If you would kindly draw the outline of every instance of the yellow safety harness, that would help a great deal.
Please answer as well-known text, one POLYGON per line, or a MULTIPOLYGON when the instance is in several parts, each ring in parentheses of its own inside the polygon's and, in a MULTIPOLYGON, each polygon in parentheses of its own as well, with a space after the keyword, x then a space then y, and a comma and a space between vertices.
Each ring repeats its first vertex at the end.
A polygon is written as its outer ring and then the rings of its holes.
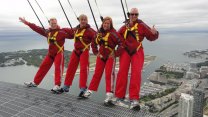
POLYGON ((60 46, 57 42, 56 38, 58 34, 58 31, 56 31, 51 37, 51 32, 49 32, 48 37, 48 44, 52 43, 51 42, 51 41, 56 45, 59 50, 57 53, 62 52, 63 52, 63 46, 60 46))
POLYGON ((124 39, 126 40, 128 32, 131 31, 135 31, 136 36, 135 34, 136 37, 136 40, 141 43, 139 45, 137 48, 137 50, 142 46, 142 42, 140 42, 138 30, 138 23, 137 23, 131 28, 127 27, 124 34, 124 39))
POLYGON ((113 51, 113 49, 109 47, 108 41, 110 34, 111 33, 107 33, 104 37, 102 37, 98 34, 97 38, 96 39, 96 44, 100 44, 98 42, 102 40, 104 41, 104 47, 110 50, 111 54, 110 52, 110 55, 113 54, 114 49, 113 51))
POLYGON ((78 29, 76 32, 74 37, 75 43, 77 38, 78 39, 79 39, 82 44, 84 45, 84 49, 81 51, 87 50, 85 49, 89 49, 90 44, 86 44, 83 40, 83 36, 85 31, 87 30, 85 29, 84 29, 79 33, 78 34, 78 29))

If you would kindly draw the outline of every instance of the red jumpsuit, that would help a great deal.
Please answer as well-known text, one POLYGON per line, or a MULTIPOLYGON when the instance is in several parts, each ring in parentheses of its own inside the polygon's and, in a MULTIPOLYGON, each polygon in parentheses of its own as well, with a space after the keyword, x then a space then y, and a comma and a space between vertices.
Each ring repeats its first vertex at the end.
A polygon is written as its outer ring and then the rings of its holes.
POLYGON ((106 90, 106 94, 108 92, 113 92, 115 76, 115 60, 114 53, 115 55, 115 56, 119 56, 122 51, 123 47, 122 38, 114 29, 112 29, 106 32, 102 32, 101 35, 102 35, 101 38, 97 37, 92 43, 91 46, 94 54, 97 55, 96 63, 95 72, 91 81, 88 89, 93 91, 97 91, 99 85, 104 69, 105 69, 106 90), (116 52, 115 49, 115 48, 118 44, 118 48, 116 52), (99 45, 99 52, 98 50, 97 45, 99 45))
POLYGON ((40 66, 39 69, 34 78, 34 83, 37 85, 39 85, 51 67, 54 61, 55 69, 55 75, 54 82, 55 80, 55 85, 61 85, 61 77, 63 73, 64 65, 64 52, 63 54, 64 48, 65 38, 73 38, 73 36, 72 35, 68 35, 72 33, 72 30, 65 28, 61 29, 59 28, 55 29, 51 29, 45 30, 42 28, 32 23, 26 22, 26 26, 27 25, 33 30, 43 36, 48 38, 49 47, 48 52, 48 53, 45 57, 40 66))
POLYGON ((128 82, 128 73, 130 65, 131 65, 131 72, 129 88, 129 99, 132 100, 138 100, 139 98, 140 89, 141 81, 141 76, 144 60, 144 54, 142 44, 142 42, 145 36, 149 41, 153 41, 157 39, 159 35, 158 31, 156 34, 154 34, 152 33, 150 28, 143 22, 140 20, 136 20, 138 21, 134 22, 134 25, 130 27, 129 28, 125 25, 120 28, 119 33, 124 37, 125 43, 125 50, 120 57, 120 64, 118 73, 117 78, 116 84, 115 95, 118 98, 125 98, 126 91, 128 82), (128 30, 131 30, 131 32, 128 32, 128 30))
POLYGON ((90 25, 88 25, 84 28, 80 28, 80 26, 78 26, 75 28, 75 32, 76 32, 74 36, 75 41, 74 45, 74 49, 71 55, 70 60, 69 62, 67 71, 64 85, 67 86, 71 86, 77 69, 80 61, 80 78, 79 87, 82 88, 87 88, 87 80, 89 68, 89 52, 90 46, 89 46, 92 40, 95 36, 96 32, 91 28, 90 29, 90 25))

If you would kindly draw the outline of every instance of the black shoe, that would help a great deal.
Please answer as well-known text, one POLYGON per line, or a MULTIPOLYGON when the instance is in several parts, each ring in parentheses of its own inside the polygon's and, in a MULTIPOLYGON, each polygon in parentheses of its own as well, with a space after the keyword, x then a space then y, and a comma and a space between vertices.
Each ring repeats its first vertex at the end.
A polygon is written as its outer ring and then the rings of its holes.
POLYGON ((116 105, 112 102, 114 101, 109 100, 111 101, 105 102, 104 100, 104 106, 106 106, 111 107, 116 105))
POLYGON ((140 111, 141 107, 140 109, 140 105, 138 105, 132 108, 131 109, 136 111, 140 111))
POLYGON ((61 94, 63 92, 51 89, 51 92, 54 94, 61 94))
POLYGON ((61 86, 56 85, 52 88, 54 89, 51 89, 51 92, 55 94, 61 94, 62 92, 62 88, 59 87, 61 86))
POLYGON ((79 90, 81 90, 78 96, 78 99, 87 99, 84 95, 86 91, 86 88, 82 88, 79 90))
POLYGON ((134 100, 130 102, 130 109, 137 111, 139 111, 141 109, 139 104, 138 101, 134 100))
POLYGON ((62 92, 69 92, 69 90, 70 86, 68 86, 64 85, 61 89, 62 92))
POLYGON ((87 97, 84 97, 84 93, 86 93, 84 91, 80 91, 80 93, 77 98, 80 99, 85 99, 87 97))

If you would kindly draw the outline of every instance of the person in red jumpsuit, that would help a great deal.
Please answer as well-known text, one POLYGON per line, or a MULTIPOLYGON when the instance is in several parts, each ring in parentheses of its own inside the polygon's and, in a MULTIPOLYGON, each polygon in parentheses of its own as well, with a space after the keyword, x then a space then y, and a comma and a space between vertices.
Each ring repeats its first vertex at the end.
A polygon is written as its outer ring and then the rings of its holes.
POLYGON ((139 101, 138 103, 140 90, 141 81, 141 77, 144 60, 144 53, 142 43, 143 39, 145 38, 150 41, 153 41, 157 39, 159 35, 158 31, 154 28, 154 26, 151 28, 146 25, 142 20, 138 19, 139 13, 137 8, 132 8, 130 12, 129 21, 127 21, 125 25, 120 28, 118 32, 124 37, 125 43, 125 50, 120 57, 120 61, 119 70, 117 76, 116 86, 115 91, 115 95, 117 98, 117 102, 120 103, 125 98, 127 86, 128 84, 128 74, 129 68, 131 69, 130 78, 129 90, 130 108, 131 109, 139 110, 140 108, 139 101))
POLYGON ((80 92, 78 96, 78 98, 82 98, 85 91, 87 87, 87 81, 89 69, 89 55, 90 45, 93 38, 95 37, 96 33, 90 26, 88 23, 88 19, 86 15, 83 14, 79 16, 79 20, 80 24, 73 30, 75 30, 74 39, 74 49, 71 55, 66 74, 64 85, 60 91, 61 92, 69 92, 69 89, 72 84, 75 74, 79 64, 80 64, 80 74, 79 87, 81 91, 80 92))
POLYGON ((57 23, 57 22, 56 18, 51 18, 49 22, 50 28, 45 30, 43 28, 36 25, 27 21, 23 18, 20 17, 19 20, 23 23, 28 26, 34 31, 47 38, 47 39, 49 46, 48 52, 41 64, 35 76, 33 81, 29 82, 25 82, 24 84, 29 87, 37 87, 41 82, 51 67, 54 62, 55 68, 55 77, 54 79, 55 85, 51 91, 56 92, 60 90, 61 81, 62 73, 63 75, 64 63, 64 48, 65 38, 73 38, 73 35, 69 35, 73 33, 72 29, 64 28, 61 29, 57 23))
POLYGON ((121 51, 122 53, 123 46, 121 37, 116 31, 113 26, 113 23, 111 18, 109 17, 105 17, 102 24, 100 29, 98 33, 97 34, 97 38, 95 38, 91 45, 94 55, 97 55, 95 70, 95 72, 91 81, 89 87, 87 91, 84 95, 84 97, 89 97, 92 93, 92 91, 97 91, 102 75, 105 69, 106 92, 106 98, 104 102, 105 105, 109 105, 111 103, 113 96, 114 89, 115 71, 115 57, 120 55, 121 51), (116 46, 118 46, 117 50, 115 51, 116 46), (99 44, 99 48, 98 50, 98 46, 99 44))

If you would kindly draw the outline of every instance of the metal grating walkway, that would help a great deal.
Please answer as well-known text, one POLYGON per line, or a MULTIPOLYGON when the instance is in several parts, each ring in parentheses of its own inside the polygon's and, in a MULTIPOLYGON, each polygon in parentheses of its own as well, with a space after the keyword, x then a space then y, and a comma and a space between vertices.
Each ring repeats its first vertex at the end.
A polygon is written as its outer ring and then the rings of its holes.
POLYGON ((64 94, 56 95, 47 90, 38 88, 27 88, 21 85, 14 84, 2 82, 0 82, 0 117, 55 117, 111 117, 109 116, 118 117, 156 117, 158 116, 141 111, 139 112, 116 106, 114 107, 107 107, 103 106, 102 102, 99 103, 94 101, 90 99, 82 100, 78 100, 75 96, 68 94, 64 94))

